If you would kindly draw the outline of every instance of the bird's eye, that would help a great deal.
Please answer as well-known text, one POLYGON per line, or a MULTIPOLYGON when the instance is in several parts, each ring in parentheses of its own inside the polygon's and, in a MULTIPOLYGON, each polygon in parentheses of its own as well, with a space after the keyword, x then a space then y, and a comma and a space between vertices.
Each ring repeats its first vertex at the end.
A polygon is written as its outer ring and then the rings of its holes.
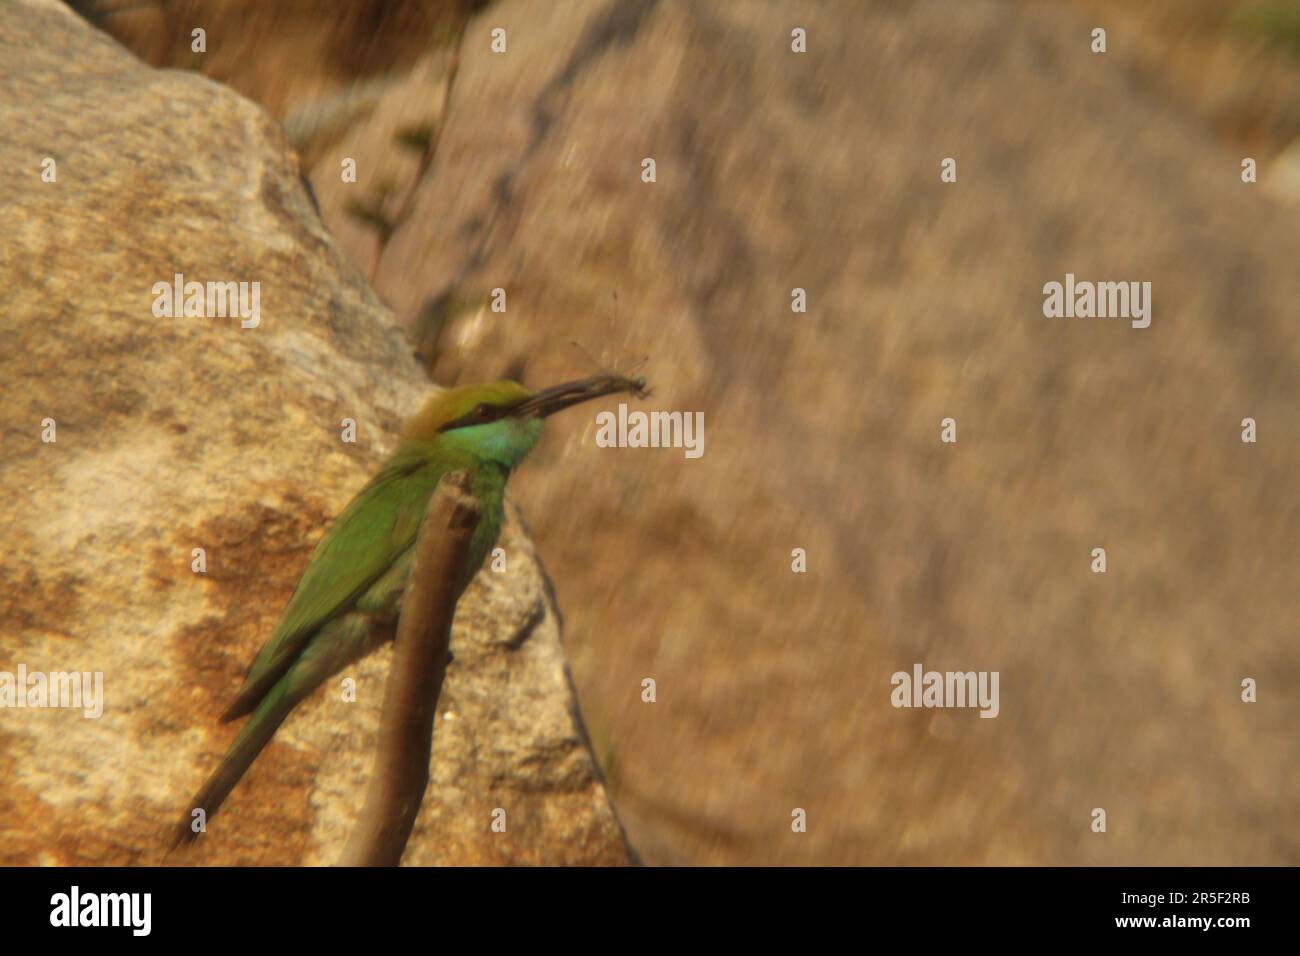
POLYGON ((487 421, 492 420, 495 416, 495 411, 490 405, 484 404, 480 404, 474 410, 474 416, 481 421, 487 421))

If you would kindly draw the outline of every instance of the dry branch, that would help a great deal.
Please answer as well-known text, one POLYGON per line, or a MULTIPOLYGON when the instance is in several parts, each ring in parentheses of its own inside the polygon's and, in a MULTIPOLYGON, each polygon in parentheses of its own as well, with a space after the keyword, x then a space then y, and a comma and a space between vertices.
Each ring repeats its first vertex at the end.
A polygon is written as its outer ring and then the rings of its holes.
POLYGON ((365 805, 343 853, 341 866, 398 866, 428 783, 434 718, 447 663, 451 626, 473 534, 480 519, 480 504, 470 495, 467 474, 459 472, 446 476, 435 490, 418 536, 415 560, 403 600, 381 719, 375 765, 365 805))

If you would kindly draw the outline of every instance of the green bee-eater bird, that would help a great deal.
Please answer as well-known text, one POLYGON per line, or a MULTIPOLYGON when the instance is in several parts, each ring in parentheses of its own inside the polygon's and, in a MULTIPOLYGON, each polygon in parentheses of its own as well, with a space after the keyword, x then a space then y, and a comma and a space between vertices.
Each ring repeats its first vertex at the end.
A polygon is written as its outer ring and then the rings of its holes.
POLYGON ((376 475, 354 498, 318 544, 277 627, 252 664, 237 697, 221 718, 223 722, 253 714, 222 761, 194 797, 178 830, 176 844, 195 838, 194 811, 201 808, 209 821, 293 708, 326 680, 392 638, 421 523, 435 488, 446 473, 468 471, 471 491, 482 508, 456 594, 464 590, 492 550, 503 520, 505 487, 511 471, 521 463, 540 438, 544 416, 591 399, 621 391, 645 395, 645 379, 603 375, 533 392, 512 381, 457 387, 436 395, 406 425, 401 443, 376 475))

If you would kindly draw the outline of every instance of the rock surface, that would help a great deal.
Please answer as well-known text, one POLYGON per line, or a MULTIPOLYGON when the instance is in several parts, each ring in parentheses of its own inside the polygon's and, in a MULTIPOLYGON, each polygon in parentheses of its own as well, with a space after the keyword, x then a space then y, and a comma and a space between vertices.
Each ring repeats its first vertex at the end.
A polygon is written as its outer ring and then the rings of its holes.
MULTIPOLYGON (((216 720, 276 620, 327 522, 367 480, 429 388, 395 323, 320 222, 279 127, 258 107, 205 78, 147 67, 53 0, 0 4, 0 209, 3 215, 0 383, 0 671, 103 671, 105 708, 99 720, 68 710, 0 709, 0 865, 153 863, 162 860, 165 832, 234 734, 216 720), (243 329, 238 318, 157 318, 152 287, 177 273, 195 281, 260 281, 260 325, 243 329), (339 440, 345 417, 358 423, 355 445, 339 440), (207 572, 191 571, 193 548, 206 549, 207 572), (45 157, 56 160, 56 182, 40 179, 45 157), (45 419, 55 421, 56 442, 41 442, 45 419)), ((405 859, 409 863, 625 863, 628 850, 585 741, 560 643, 559 617, 532 545, 515 515, 503 535, 508 570, 480 575, 460 604, 435 740, 431 787, 405 859), (507 810, 505 834, 490 830, 496 807, 507 810)), ((338 687, 319 692, 290 718, 197 846, 168 862, 326 864, 336 860, 364 795, 389 653, 384 650, 354 669, 358 702, 345 704, 338 687)))
MULTIPOLYGON (((612 451, 575 486, 572 469, 543 466, 591 443, 592 428, 562 420, 514 485, 558 588, 584 710, 634 842, 649 861, 893 863, 1300 863, 1300 677, 1294 642, 1298 362, 1295 210, 1274 202, 1289 162, 1277 153, 1296 137, 1295 58, 1241 47, 1224 18, 1255 0, 962 0, 701 3, 606 0, 495 4, 471 22, 444 140, 410 217, 384 250, 350 204, 418 173, 399 131, 438 117, 447 49, 430 37, 389 52, 386 76, 359 68, 342 96, 336 62, 303 50, 366 48, 357 24, 296 2, 266 17, 298 18, 300 28, 242 32, 226 0, 194 1, 131 17, 166 63, 196 65, 177 41, 196 8, 229 36, 203 68, 266 104, 293 131, 330 128, 305 152, 329 227, 409 327, 438 333, 425 349, 439 381, 476 380, 521 363, 536 384, 583 367, 571 339, 607 363, 649 353, 655 407, 706 411, 706 456, 693 462, 662 451, 612 451), (1153 328, 1043 320, 1041 286, 1066 274, 1154 281, 1153 328), (1001 716, 890 709, 889 675, 920 660, 929 667, 1001 670, 1001 716), (472 305, 496 285, 510 292, 505 318, 472 305), (1242 154, 1260 157, 1258 189, 1239 182, 1242 154), (958 418, 958 446, 938 446, 939 418, 958 418), (1107 25, 1110 53, 1088 52, 1089 30, 1107 25), (1087 572, 1091 548, 1110 549, 1106 576, 1087 572), (789 29, 808 29, 809 54, 791 57, 789 29), (1238 703, 1243 676, 1260 680, 1259 704, 1238 703), (793 546, 809 549, 808 575, 789 574, 793 546), (942 157, 959 159, 958 184, 938 183, 942 157), (1260 443, 1240 444, 1239 421, 1260 421, 1260 443), (808 289, 809 313, 789 312, 792 287, 808 289), (644 156, 658 159, 658 184, 638 180, 644 156), (339 182, 339 161, 357 158, 358 183, 339 182), (1108 809, 1109 833, 1090 833, 1090 811, 1108 809), (508 53, 488 52, 493 27, 508 30, 508 53), (793 807, 809 810, 808 833, 789 832, 793 807), (658 703, 641 703, 640 681, 658 679, 658 703)), ((393 5, 434 15, 441 3, 393 5)))
MULTIPOLYGON (((507 314, 472 308, 441 316, 431 354, 435 380, 478 380, 520 363, 535 384, 567 376, 579 362, 570 340, 610 363, 648 354, 654 408, 705 411, 706 453, 690 462, 678 450, 607 451, 614 464, 584 474, 578 507, 571 474, 534 466, 515 485, 559 588, 579 692, 630 836, 648 860, 726 863, 1243 864, 1300 863, 1300 701, 1295 639, 1300 338, 1293 327, 1300 288, 1294 212, 1239 181, 1239 155, 1218 142, 1200 116, 1146 87, 1116 30, 1107 59, 1089 52, 1089 21, 1064 4, 574 2, 551 6, 507 0, 472 21, 436 165, 419 184, 411 217, 384 250, 349 224, 348 201, 386 177, 410 175, 410 160, 390 145, 401 114, 437 100, 420 68, 312 170, 325 215, 402 320, 413 327, 467 290, 506 288, 507 314), (1154 324, 1044 320, 1042 286, 1065 276, 1153 282, 1154 324), (930 669, 1000 671, 1001 715, 892 709, 890 675, 921 661, 930 669), (339 182, 338 161, 364 155, 357 185, 339 182), (958 445, 939 444, 941 418, 958 419, 958 445), (791 27, 808 29, 809 54, 790 53, 791 27), (1108 574, 1089 573, 1092 548, 1108 548, 1108 574), (958 184, 939 183, 939 162, 957 157, 958 184), (1238 440, 1244 417, 1260 422, 1259 444, 1238 440), (1244 677, 1259 680, 1259 703, 1238 700, 1244 677), (808 289, 808 314, 791 314, 792 288, 808 289), (794 547, 808 549, 809 573, 790 573, 794 547), (508 53, 488 51, 493 27, 508 31, 508 53), (808 833, 791 834, 792 809, 807 809, 808 833), (1105 836, 1089 829, 1095 807, 1110 814, 1105 836), (658 182, 640 181, 642 158, 656 158, 658 182), (657 679, 658 702, 641 701, 643 678, 657 679)), ((591 420, 563 424, 536 461, 593 447, 591 420)))

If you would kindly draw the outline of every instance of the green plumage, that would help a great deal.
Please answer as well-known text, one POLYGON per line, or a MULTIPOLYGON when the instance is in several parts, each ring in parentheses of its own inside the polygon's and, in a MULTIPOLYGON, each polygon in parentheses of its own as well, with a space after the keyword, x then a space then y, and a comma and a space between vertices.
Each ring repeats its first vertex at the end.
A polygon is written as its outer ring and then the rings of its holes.
POLYGON ((177 830, 176 845, 197 836, 194 811, 201 808, 209 821, 291 711, 326 680, 393 637, 413 559, 413 549, 432 494, 444 475, 465 470, 482 513, 455 593, 463 592, 493 547, 501 527, 507 478, 540 439, 543 417, 581 402, 623 390, 645 396, 645 380, 608 375, 568 383, 534 393, 512 381, 452 388, 432 398, 406 426, 404 440, 375 477, 365 485, 330 528, 316 548, 275 631, 258 654, 223 721, 252 715, 215 771, 192 800, 177 830))
POLYGON ((421 523, 433 493, 443 476, 453 471, 468 471, 472 493, 480 503, 481 514, 457 593, 466 587, 493 547, 502 524, 506 479, 540 437, 542 423, 539 414, 513 415, 509 411, 536 397, 513 382, 454 389, 434 399, 408 424, 405 440, 373 479, 357 494, 318 544, 277 627, 256 658, 223 721, 253 714, 221 763, 193 799, 177 832, 177 844, 196 837, 193 809, 202 808, 209 821, 290 712, 325 681, 393 637, 421 523))
POLYGON ((276 630, 253 663, 241 691, 222 719, 227 721, 248 714, 295 662, 307 644, 326 624, 352 609, 391 623, 400 605, 416 536, 433 491, 447 472, 464 469, 470 472, 473 493, 482 506, 482 519, 471 542, 470 561, 460 587, 466 586, 495 542, 502 520, 506 472, 494 463, 468 460, 468 456, 450 455, 424 442, 411 442, 388 460, 383 470, 356 496, 319 543, 276 630))

